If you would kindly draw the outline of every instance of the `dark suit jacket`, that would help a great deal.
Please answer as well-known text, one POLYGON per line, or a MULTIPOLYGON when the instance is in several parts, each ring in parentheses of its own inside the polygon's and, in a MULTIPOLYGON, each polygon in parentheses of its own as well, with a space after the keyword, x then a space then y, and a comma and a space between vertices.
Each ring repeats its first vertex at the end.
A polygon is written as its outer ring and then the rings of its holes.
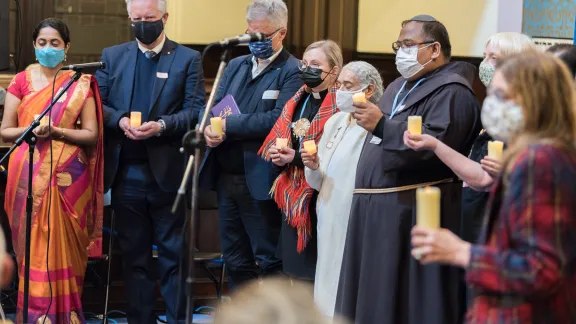
MULTIPOLYGON (((239 108, 244 113, 226 117, 226 141, 241 141, 244 149, 244 162, 248 188, 255 199, 260 200, 271 199, 269 193, 273 182, 279 174, 279 169, 262 159, 257 153, 264 140, 280 115, 285 104, 297 91, 304 84, 298 77, 298 60, 286 51, 282 50, 278 57, 259 75, 258 87, 248 106, 239 108), (279 92, 277 99, 267 99, 262 97, 267 90, 279 92)), ((219 101, 227 94, 235 95, 244 90, 243 80, 245 73, 251 73, 252 65, 252 54, 233 59, 226 69, 219 87, 215 103, 219 101)), ((208 149, 206 153, 200 170, 199 183, 202 188, 215 190, 219 169, 213 153, 213 149, 208 149)))
MULTIPOLYGON (((133 95, 151 95, 151 102, 149 120, 163 119, 167 127, 160 137, 153 137, 145 140, 150 166, 157 182, 163 191, 177 191, 183 174, 185 157, 179 152, 183 135, 187 132, 188 128, 196 124, 199 110, 205 106, 205 94, 203 74, 200 53, 166 39, 158 65, 157 72, 168 74, 167 78, 156 77, 152 93, 138 94, 133 95)), ((118 127, 120 119, 128 115, 131 105, 137 54, 139 50, 137 42, 134 41, 104 49, 101 60, 106 63, 106 68, 96 73, 104 107, 105 137, 105 191, 112 186, 118 168, 121 148, 126 135, 118 127)))

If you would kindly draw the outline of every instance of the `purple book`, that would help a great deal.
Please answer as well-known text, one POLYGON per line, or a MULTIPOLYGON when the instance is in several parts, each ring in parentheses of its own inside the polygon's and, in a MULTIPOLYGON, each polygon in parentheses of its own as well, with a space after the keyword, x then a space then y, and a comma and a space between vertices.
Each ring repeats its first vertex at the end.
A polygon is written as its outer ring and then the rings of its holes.
POLYGON ((231 95, 226 95, 219 103, 212 108, 212 113, 214 117, 219 117, 223 119, 230 115, 240 114, 238 106, 233 96, 231 95))

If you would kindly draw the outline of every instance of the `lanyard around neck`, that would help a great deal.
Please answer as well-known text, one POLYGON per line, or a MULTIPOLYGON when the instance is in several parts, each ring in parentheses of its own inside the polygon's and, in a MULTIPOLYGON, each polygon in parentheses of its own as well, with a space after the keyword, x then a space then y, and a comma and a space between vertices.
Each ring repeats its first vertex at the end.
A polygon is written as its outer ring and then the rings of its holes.
POLYGON ((300 113, 299 120, 302 119, 303 115, 310 98, 312 95, 313 94, 309 94, 305 101, 303 105, 300 113))
POLYGON ((408 96, 419 84, 425 80, 425 78, 422 78, 415 84, 401 100, 399 103, 398 101, 400 93, 404 90, 407 83, 405 80, 402 86, 396 95, 394 100, 393 102, 392 111, 389 119, 392 119, 394 115, 398 112, 399 107, 401 107, 405 100, 408 96))

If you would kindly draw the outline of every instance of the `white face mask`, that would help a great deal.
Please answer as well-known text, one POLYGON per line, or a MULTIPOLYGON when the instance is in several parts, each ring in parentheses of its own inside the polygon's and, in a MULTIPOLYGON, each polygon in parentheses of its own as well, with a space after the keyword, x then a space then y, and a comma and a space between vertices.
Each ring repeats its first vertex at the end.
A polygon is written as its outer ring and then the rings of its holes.
POLYGON ((493 96, 489 96, 484 100, 481 115, 481 120, 483 125, 486 130, 494 139, 506 142, 508 141, 521 130, 524 121, 522 109, 521 107, 511 102, 505 102, 493 96))
POLYGON ((365 90, 368 86, 366 86, 356 91, 347 91, 337 90, 336 95, 336 103, 338 108, 343 112, 351 113, 355 111, 355 109, 353 106, 353 95, 357 93, 359 93, 365 90))
POLYGON ((408 79, 412 77, 422 70, 425 66, 432 61, 432 59, 423 65, 418 62, 418 54, 419 50, 429 47, 434 44, 430 44, 419 49, 418 45, 407 48, 400 48, 396 54, 396 60, 395 60, 398 72, 406 79, 408 79))

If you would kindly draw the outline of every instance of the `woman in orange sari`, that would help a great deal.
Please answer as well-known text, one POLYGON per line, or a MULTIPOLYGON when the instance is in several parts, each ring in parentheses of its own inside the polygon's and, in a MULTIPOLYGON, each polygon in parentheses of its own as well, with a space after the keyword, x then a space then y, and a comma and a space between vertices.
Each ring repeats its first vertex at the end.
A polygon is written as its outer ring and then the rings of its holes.
MULTIPOLYGON (((22 323, 24 262, 25 253, 26 201, 28 177, 33 176, 33 203, 31 237, 30 280, 28 323, 85 323, 81 302, 83 281, 89 256, 101 257, 101 235, 103 208, 103 132, 102 109, 97 85, 91 75, 83 75, 58 101, 51 111, 51 121, 42 122, 34 131, 38 139, 34 154, 32 176, 28 171, 28 145, 24 142, 10 157, 5 206, 12 229, 13 244, 17 257, 19 279, 19 292, 17 322, 22 323)), ((33 65, 16 75, 8 89, 0 134, 4 142, 13 142, 20 136, 37 115, 50 105, 53 87, 52 82, 56 77, 54 89, 56 95, 72 78, 73 72, 57 72, 61 67, 70 46, 69 30, 62 21, 50 18, 41 22, 34 31, 33 38, 38 65, 33 65)))

